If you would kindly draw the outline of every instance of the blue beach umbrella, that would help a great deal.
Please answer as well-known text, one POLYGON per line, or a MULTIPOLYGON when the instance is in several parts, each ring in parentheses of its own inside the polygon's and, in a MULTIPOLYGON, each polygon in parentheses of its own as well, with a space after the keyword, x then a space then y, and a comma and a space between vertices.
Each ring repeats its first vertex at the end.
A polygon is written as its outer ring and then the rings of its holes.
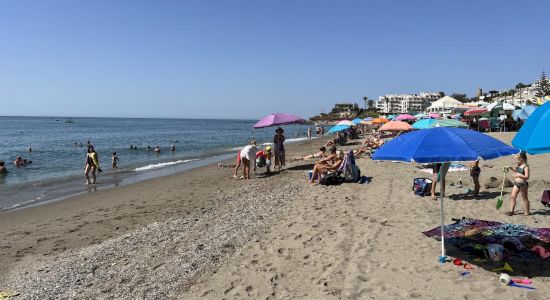
MULTIPOLYGON (((410 132, 397 137, 386 143, 372 155, 372 160, 381 160, 424 163, 449 162, 452 161, 474 161, 481 158, 486 160, 508 155, 516 154, 520 151, 488 135, 474 131, 460 128, 442 127, 434 128, 410 132)), ((440 261, 445 262, 444 231, 444 212, 443 197, 440 197, 441 223, 441 252, 440 261)))
POLYGON ((367 117, 363 119, 363 120, 368 122, 373 120, 373 118, 371 117, 367 117))
POLYGON ((344 125, 336 125, 332 127, 331 127, 329 131, 327 132, 332 133, 343 131, 350 128, 350 126, 344 125))
POLYGON ((415 129, 427 129, 432 127, 430 126, 436 122, 436 120, 434 119, 422 119, 412 124, 412 127, 415 129))
POLYGON ((513 146, 525 151, 530 154, 550 153, 550 140, 549 136, 550 128, 550 102, 548 102, 537 108, 529 117, 516 135, 512 141, 513 146))
POLYGON ((358 118, 356 118, 351 121, 351 122, 356 125, 361 123, 362 119, 358 118))
POLYGON ((539 106, 531 105, 527 105, 525 106, 524 106, 520 109, 514 110, 514 112, 512 114, 513 119, 516 121, 520 120, 518 119, 527 120, 530 116, 538 107, 539 106))
POLYGON ((426 117, 426 115, 421 113, 417 114, 413 116, 418 119, 422 119, 426 117))
POLYGON ((388 115, 387 118, 388 120, 392 120, 397 116, 392 114, 390 115, 388 115))

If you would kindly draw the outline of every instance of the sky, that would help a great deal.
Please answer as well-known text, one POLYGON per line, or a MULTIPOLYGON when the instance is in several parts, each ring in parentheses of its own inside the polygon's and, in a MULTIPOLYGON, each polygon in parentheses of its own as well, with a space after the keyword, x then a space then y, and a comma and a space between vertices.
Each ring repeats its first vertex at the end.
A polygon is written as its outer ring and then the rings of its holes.
POLYGON ((139 1, 106 1, 98 0, 36 1, 0 1, 0 115, 122 117, 202 118, 257 119, 274 112, 285 112, 307 117, 329 111, 336 102, 356 102, 362 106, 364 96, 375 99, 384 94, 434 92, 475 94, 477 87, 487 91, 513 88, 518 82, 531 83, 545 70, 550 74, 550 34, 547 20, 550 1, 454 1, 448 0, 359 1, 315 0, 263 1, 259 0, 139 1))

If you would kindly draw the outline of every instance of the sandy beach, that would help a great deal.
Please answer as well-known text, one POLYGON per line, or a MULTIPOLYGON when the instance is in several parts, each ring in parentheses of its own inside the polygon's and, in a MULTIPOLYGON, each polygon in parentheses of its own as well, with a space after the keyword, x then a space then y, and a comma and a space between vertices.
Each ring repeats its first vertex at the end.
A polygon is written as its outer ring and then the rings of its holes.
MULTIPOLYGON (((459 275, 462 270, 451 263, 438 264, 440 242, 421 233, 439 225, 439 203, 428 197, 416 197, 411 190, 413 177, 430 177, 413 164, 374 161, 365 158, 356 160, 364 176, 373 177, 369 184, 344 183, 338 186, 315 186, 306 183, 307 171, 311 169, 313 161, 291 162, 282 173, 266 177, 260 172, 250 181, 232 179, 232 169, 212 165, 175 175, 88 194, 53 203, 0 214, 0 265, 4 271, 0 274, 0 291, 12 291, 20 294, 16 299, 242 299, 545 299, 550 292, 550 270, 533 278, 532 290, 504 286, 498 283, 498 274, 475 265, 470 277, 464 278, 459 275)), ((550 188, 547 178, 550 155, 529 156, 532 173, 529 188, 532 216, 523 216, 522 202, 518 201, 517 214, 511 217, 503 213, 508 209, 510 188, 505 188, 504 207, 497 211, 494 206, 501 189, 484 189, 483 184, 492 176, 501 179, 503 166, 513 164, 511 156, 482 162, 481 199, 477 201, 463 195, 473 184, 467 172, 452 172, 447 175, 446 224, 463 217, 527 225, 533 227, 550 227, 550 210, 539 203, 542 191, 550 188)), ((321 139, 288 146, 287 157, 310 154, 325 142, 321 139)), ((491 135, 509 144, 515 133, 493 133, 491 135)), ((358 147, 359 139, 341 149, 358 147)))

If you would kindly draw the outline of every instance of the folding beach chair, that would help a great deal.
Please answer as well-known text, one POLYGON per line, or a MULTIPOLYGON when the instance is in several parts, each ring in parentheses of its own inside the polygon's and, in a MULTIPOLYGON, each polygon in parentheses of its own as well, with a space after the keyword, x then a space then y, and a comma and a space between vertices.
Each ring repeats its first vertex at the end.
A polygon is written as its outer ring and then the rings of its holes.
POLYGON ((361 177, 359 168, 356 165, 354 155, 352 150, 348 150, 346 154, 344 155, 344 159, 342 164, 338 170, 338 171, 343 177, 345 181, 354 182, 358 182, 361 177))

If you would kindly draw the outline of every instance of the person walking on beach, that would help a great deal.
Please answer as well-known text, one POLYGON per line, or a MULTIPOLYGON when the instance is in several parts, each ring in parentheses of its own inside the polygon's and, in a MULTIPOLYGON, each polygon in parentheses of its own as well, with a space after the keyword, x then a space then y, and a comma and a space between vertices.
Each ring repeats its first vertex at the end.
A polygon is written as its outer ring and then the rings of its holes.
POLYGON ((116 152, 113 152, 112 155, 112 167, 113 169, 117 169, 118 168, 117 164, 118 164, 119 159, 116 152))
POLYGON ((284 143, 285 139, 284 134, 284 130, 280 127, 276 129, 276 133, 274 136, 273 140, 274 148, 275 162, 275 166, 277 166, 279 171, 281 170, 284 165, 285 167, 285 154, 284 143))
POLYGON ((448 170, 450 166, 450 162, 445 162, 443 163, 436 163, 433 168, 431 195, 433 200, 437 200, 437 197, 435 195, 436 190, 437 182, 440 181, 442 185, 441 188, 441 197, 445 197, 445 184, 446 186, 445 178, 448 170))
POLYGON ((246 179, 250 179, 250 169, 252 165, 255 173, 256 169, 256 151, 257 149, 255 140, 252 140, 250 144, 242 149, 240 152, 241 161, 243 166, 243 178, 246 179))
POLYGON ((102 171, 99 165, 98 155, 95 150, 92 144, 88 147, 85 165, 85 171, 86 183, 89 184, 95 184, 96 180, 96 171, 98 172, 102 172, 102 171), (89 174, 91 170, 92 175, 92 179, 90 182, 89 174))
POLYGON ((311 127, 308 127, 307 132, 307 138, 310 139, 312 138, 312 131, 311 127))
POLYGON ((512 191, 510 195, 510 210, 506 214, 509 216, 515 215, 514 214, 516 203, 516 198, 520 192, 523 200, 524 211, 524 215, 528 216, 530 213, 530 204, 528 198, 528 182, 530 175, 530 169, 527 163, 527 157, 525 151, 515 155, 514 157, 516 161, 517 165, 515 168, 511 166, 507 167, 509 171, 513 173, 514 181, 514 185, 512 191))

